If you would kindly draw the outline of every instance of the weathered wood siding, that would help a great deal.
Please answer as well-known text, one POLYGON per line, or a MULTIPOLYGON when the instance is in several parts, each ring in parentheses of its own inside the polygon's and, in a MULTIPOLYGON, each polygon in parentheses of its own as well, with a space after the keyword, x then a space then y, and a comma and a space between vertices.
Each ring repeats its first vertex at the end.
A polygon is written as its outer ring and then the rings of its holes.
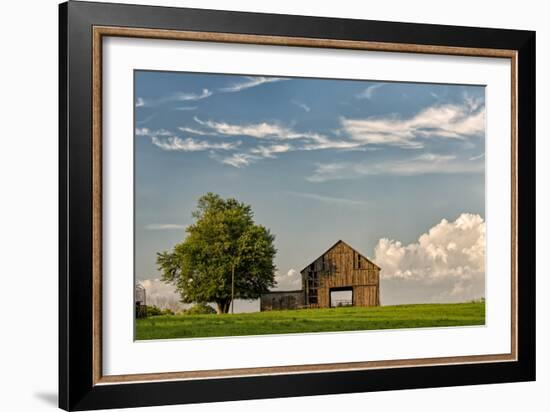
POLYGON ((330 307, 330 290, 353 290, 353 306, 379 306, 380 302, 379 291, 379 268, 344 242, 340 241, 302 271, 302 281, 306 304, 315 307, 330 307))
POLYGON ((304 294, 302 290, 296 291, 282 291, 272 292, 262 295, 260 299, 260 311, 281 310, 296 309, 304 307, 305 304, 304 299, 304 294))

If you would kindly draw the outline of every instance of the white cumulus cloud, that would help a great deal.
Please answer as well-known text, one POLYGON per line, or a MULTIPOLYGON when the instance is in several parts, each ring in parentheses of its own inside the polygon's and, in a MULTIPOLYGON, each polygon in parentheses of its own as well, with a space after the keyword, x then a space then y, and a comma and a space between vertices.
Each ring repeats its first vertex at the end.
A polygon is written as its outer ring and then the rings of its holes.
POLYGON ((454 221, 442 220, 419 237, 417 241, 406 245, 399 241, 385 238, 379 240, 375 248, 375 261, 381 268, 381 293, 383 304, 442 302, 460 302, 484 297, 485 287, 485 223, 482 217, 476 214, 463 213, 454 221))
POLYGON ((275 276, 276 285, 274 290, 281 290, 279 291, 290 290, 298 290, 302 289, 301 275, 298 271, 294 269, 290 269, 286 274, 277 272, 275 276))
POLYGON ((190 306, 191 305, 186 305, 180 302, 181 298, 174 285, 166 283, 159 279, 149 279, 138 282, 146 289, 146 304, 150 306, 156 306, 162 309, 170 309, 177 312, 190 306))
MULTIPOLYGON (((170 283, 166 283, 156 277, 155 279, 148 279, 137 282, 142 285, 146 291, 146 304, 150 306, 156 306, 162 309, 169 309, 177 313, 183 310, 191 308, 194 304, 192 303, 189 304, 181 303, 181 298, 174 285, 170 283)), ((259 312, 260 308, 259 299, 253 300, 245 300, 235 299, 235 313, 259 312)), ((216 305, 212 302, 208 304, 215 309, 216 305)))

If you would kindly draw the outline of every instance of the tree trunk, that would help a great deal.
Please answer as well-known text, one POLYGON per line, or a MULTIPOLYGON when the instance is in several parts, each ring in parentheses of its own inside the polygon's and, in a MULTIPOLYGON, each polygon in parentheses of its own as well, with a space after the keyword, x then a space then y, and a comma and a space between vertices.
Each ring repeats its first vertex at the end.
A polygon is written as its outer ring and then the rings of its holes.
POLYGON ((223 314, 228 313, 230 306, 231 300, 229 299, 224 300, 216 301, 217 311, 218 314, 223 314))

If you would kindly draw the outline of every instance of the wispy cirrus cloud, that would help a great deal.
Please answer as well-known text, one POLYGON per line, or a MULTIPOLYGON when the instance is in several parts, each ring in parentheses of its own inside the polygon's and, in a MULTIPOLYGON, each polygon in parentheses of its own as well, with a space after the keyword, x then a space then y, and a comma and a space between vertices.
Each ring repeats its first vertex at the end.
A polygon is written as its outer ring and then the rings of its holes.
POLYGON ((135 107, 143 107, 145 104, 145 102, 143 98, 139 97, 136 100, 135 107))
MULTIPOLYGON (((214 91, 204 87, 200 92, 177 92, 157 98, 149 98, 137 97, 135 105, 137 107, 153 107, 172 102, 191 102, 205 99, 214 95, 214 91)), ((218 92, 225 93, 232 93, 259 86, 263 84, 289 80, 291 80, 286 78, 258 76, 246 76, 243 81, 233 83, 226 87, 217 89, 218 92)), ((197 106, 182 106, 176 107, 172 110, 187 111, 196 110, 197 106)))
POLYGON ((478 160, 483 158, 485 157, 485 153, 481 153, 481 154, 474 156, 470 157, 469 160, 472 161, 478 160))
POLYGON ((298 148, 301 150, 307 151, 316 150, 326 150, 330 149, 345 150, 357 150, 363 148, 364 144, 360 142, 344 140, 334 140, 322 135, 316 135, 316 137, 305 143, 298 148))
POLYGON ((384 83, 376 83, 378 84, 371 85, 369 86, 361 92, 356 95, 356 98, 360 99, 364 99, 371 100, 375 93, 378 89, 384 86, 384 83))
MULTIPOLYGON (((193 118, 196 122, 217 134, 229 136, 246 136, 261 139, 286 140, 303 140, 303 145, 294 145, 294 150, 311 150, 334 149, 349 150, 363 148, 370 146, 394 146, 412 149, 422 149, 425 145, 424 139, 432 138, 447 139, 463 139, 474 136, 480 137, 484 135, 485 123, 485 116, 481 100, 465 96, 463 104, 432 105, 422 110, 415 115, 405 118, 396 115, 362 118, 340 118, 340 127, 336 132, 337 138, 330 137, 325 134, 311 131, 301 132, 277 122, 263 122, 243 124, 238 124, 193 118)), ((381 86, 377 84, 369 87, 381 86)))
POLYGON ((238 92, 247 89, 259 86, 263 84, 276 82, 281 81, 290 80, 286 78, 271 77, 257 76, 247 76, 244 80, 239 82, 233 83, 229 86, 218 89, 220 91, 225 93, 229 93, 238 92))
POLYGON ((337 197, 318 194, 314 193, 298 192, 288 192, 291 196, 307 199, 314 200, 318 202, 325 203, 331 205, 339 205, 356 207, 359 206, 365 206, 369 203, 367 201, 351 199, 342 197, 337 197))
MULTIPOLYGON (((151 130, 145 127, 136 129, 136 135, 152 137, 152 143, 164 150, 181 151, 214 151, 213 159, 234 167, 242 168, 263 159, 272 159, 285 152, 322 150, 355 151, 377 150, 385 146, 393 146, 410 149, 420 149, 424 147, 427 139, 453 139, 464 140, 469 137, 483 137, 485 124, 483 101, 465 95, 462 104, 432 105, 409 117, 402 117, 394 115, 361 119, 339 118, 340 127, 327 134, 311 131, 299 131, 294 126, 275 121, 266 121, 243 123, 233 123, 193 117, 198 127, 180 126, 178 132, 204 137, 204 139, 182 138, 167 130, 151 130), (223 142, 218 139, 231 137, 249 138, 236 154, 224 155, 216 152, 235 150, 242 142, 223 142), (209 139, 215 135, 215 140, 209 139)), ((469 162, 425 152, 422 156, 379 163, 362 164, 326 163, 318 166, 308 180, 322 181, 377 174, 390 174, 409 175, 435 173, 464 173, 478 168, 476 155, 469 162)))
POLYGON ((202 120, 195 116, 194 120, 202 126, 207 128, 216 134, 230 136, 239 136, 270 140, 301 140, 311 144, 302 146, 293 147, 298 150, 313 150, 317 148, 337 148, 337 146, 349 148, 358 146, 361 142, 348 142, 348 143, 332 141, 329 137, 320 133, 308 131, 298 131, 280 123, 272 123, 266 122, 239 124, 233 124, 225 122, 218 122, 210 120, 202 120))
MULTIPOLYGON (((297 150, 306 151, 328 149, 335 149, 352 150, 362 145, 357 142, 338 140, 332 140, 328 137, 321 134, 310 132, 300 132, 279 124, 263 123, 238 125, 220 122, 206 121, 195 118, 196 122, 203 126, 204 130, 188 127, 178 127, 179 132, 201 136, 221 136, 231 137, 236 136, 249 137, 261 140, 266 142, 257 145, 253 145, 245 151, 225 157, 218 154, 211 157, 225 164, 239 168, 247 166, 259 160, 267 158, 276 159, 276 155, 297 150), (296 141, 296 144, 289 144, 288 141, 296 141)), ((164 129, 154 130, 143 127, 136 129, 136 136, 144 136, 149 137, 154 145, 166 151, 173 151, 192 152, 209 150, 216 151, 228 151, 236 149, 241 145, 241 141, 224 142, 208 140, 198 140, 191 138, 182 138, 177 136, 172 132, 164 129)))
MULTIPOLYGON (((225 164, 235 167, 242 168, 264 158, 275 158, 277 154, 294 151, 337 150, 368 150, 363 142, 345 139, 341 137, 335 139, 320 133, 308 131, 298 131, 291 127, 278 123, 270 123, 266 122, 238 124, 208 120, 204 120, 194 117, 195 121, 208 131, 200 130, 198 134, 210 135, 247 137, 267 142, 252 146, 248 151, 232 155, 226 158, 218 156, 212 157, 225 164)), ((198 132, 192 128, 180 128, 181 131, 198 132)))
POLYGON ((263 122, 258 123, 238 124, 234 124, 223 122, 219 122, 208 120, 202 120, 195 116, 194 120, 201 125, 208 128, 218 134, 230 136, 246 136, 260 139, 269 137, 274 138, 285 139, 300 138, 293 130, 279 124, 263 122))
POLYGON ((196 101, 200 100, 205 99, 213 95, 212 91, 204 87, 200 92, 176 92, 169 95, 164 96, 157 98, 146 98, 138 97, 136 103, 136 107, 153 107, 172 102, 183 102, 196 101))
POLYGON ((206 98, 212 96, 213 92, 208 89, 204 88, 200 93, 185 93, 183 92, 175 93, 172 98, 176 101, 192 101, 201 100, 206 98))
POLYGON ((294 148, 288 144, 274 144, 272 145, 262 146, 258 146, 251 149, 250 152, 261 156, 265 158, 275 158, 274 154, 284 153, 292 150, 294 148))
POLYGON ((188 226, 187 225, 168 223, 165 223, 161 224, 151 224, 145 225, 145 229, 148 230, 179 230, 184 229, 188 226))
POLYGON ((354 150, 359 148, 364 144, 355 141, 335 140, 325 135, 309 131, 303 132, 279 123, 262 122, 258 123, 234 124, 209 120, 202 120, 195 116, 194 120, 203 127, 210 130, 210 132, 200 132, 206 134, 211 134, 223 136, 232 136, 247 137, 261 140, 266 142, 251 147, 247 152, 237 153, 227 157, 214 156, 214 158, 228 165, 239 168, 247 166, 263 158, 275 158, 277 154, 295 151, 306 151, 331 149, 354 150))
POLYGON ((249 153, 235 153, 230 156, 226 157, 219 157, 213 153, 212 157, 217 159, 224 164, 232 166, 236 168, 241 168, 249 165, 262 158, 259 156, 253 155, 249 153))
POLYGON ((135 135, 138 136, 152 137, 155 136, 171 136, 174 134, 173 133, 165 129, 155 129, 157 130, 146 128, 148 127, 142 127, 140 128, 136 128, 135 131, 135 135))
POLYGON ((464 92, 462 96, 466 105, 470 111, 476 111, 484 107, 484 100, 479 97, 475 97, 464 92))
POLYGON ((192 111, 197 109, 197 106, 179 106, 181 107, 176 107, 172 110, 181 111, 192 111))
POLYGON ((335 180, 352 179, 366 176, 377 175, 385 175, 412 176, 430 174, 482 173, 484 170, 483 162, 475 162, 468 160, 460 159, 453 155, 446 155, 426 153, 419 156, 405 159, 355 163, 349 162, 341 162, 318 164, 313 174, 306 179, 312 182, 322 182, 335 180))
POLYGON ((237 168, 243 168, 262 159, 273 159, 277 157, 276 154, 284 153, 293 150, 292 146, 287 144, 274 144, 270 145, 262 145, 253 147, 246 152, 234 153, 228 156, 222 156, 215 152, 211 153, 211 158, 215 159, 224 164, 237 168))
MULTIPOLYGON (((143 127, 135 129, 135 135, 147 137, 151 139, 151 143, 161 149, 167 151, 198 152, 198 151, 215 150, 227 151, 236 149, 241 145, 241 141, 224 142, 203 140, 198 140, 191 138, 182 138, 177 136, 171 131, 164 129, 153 130, 148 128, 143 127)), ((210 133, 202 133, 201 131, 185 128, 180 128, 181 131, 190 132, 200 135, 205 135, 210 133)))
POLYGON ((179 129, 181 132, 194 134, 199 135, 203 135, 201 136, 208 135, 212 135, 215 133, 199 130, 194 128, 186 127, 178 127, 178 131, 179 129))
POLYGON ((307 104, 294 100, 293 99, 292 103, 300 108, 306 112, 310 112, 311 110, 310 106, 307 105, 307 104))
POLYGON ((152 114, 140 120, 136 120, 136 125, 142 125, 147 123, 151 121, 156 115, 154 114, 152 114))
POLYGON ((369 117, 362 119, 341 118, 342 129, 354 140, 368 144, 389 145, 407 148, 423 148, 424 144, 421 139, 426 138, 461 139, 471 136, 483 136, 485 128, 485 113, 480 100, 465 98, 464 104, 454 104, 436 105, 425 108, 412 117, 405 118, 398 116, 369 117))
POLYGON ((160 139, 154 136, 151 139, 153 144, 163 150, 168 151, 196 152, 210 150, 220 150, 227 151, 236 149, 241 143, 240 141, 232 142, 216 142, 200 141, 190 138, 183 139, 178 137, 171 137, 164 139, 160 139))

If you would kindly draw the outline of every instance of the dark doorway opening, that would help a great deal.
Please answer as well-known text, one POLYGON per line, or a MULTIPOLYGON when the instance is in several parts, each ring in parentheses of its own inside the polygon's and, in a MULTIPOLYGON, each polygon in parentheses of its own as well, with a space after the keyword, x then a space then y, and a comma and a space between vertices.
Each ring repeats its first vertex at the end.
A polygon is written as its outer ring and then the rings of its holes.
POLYGON ((341 288, 331 288, 329 295, 330 307, 336 307, 353 306, 353 287, 343 287, 341 288))

